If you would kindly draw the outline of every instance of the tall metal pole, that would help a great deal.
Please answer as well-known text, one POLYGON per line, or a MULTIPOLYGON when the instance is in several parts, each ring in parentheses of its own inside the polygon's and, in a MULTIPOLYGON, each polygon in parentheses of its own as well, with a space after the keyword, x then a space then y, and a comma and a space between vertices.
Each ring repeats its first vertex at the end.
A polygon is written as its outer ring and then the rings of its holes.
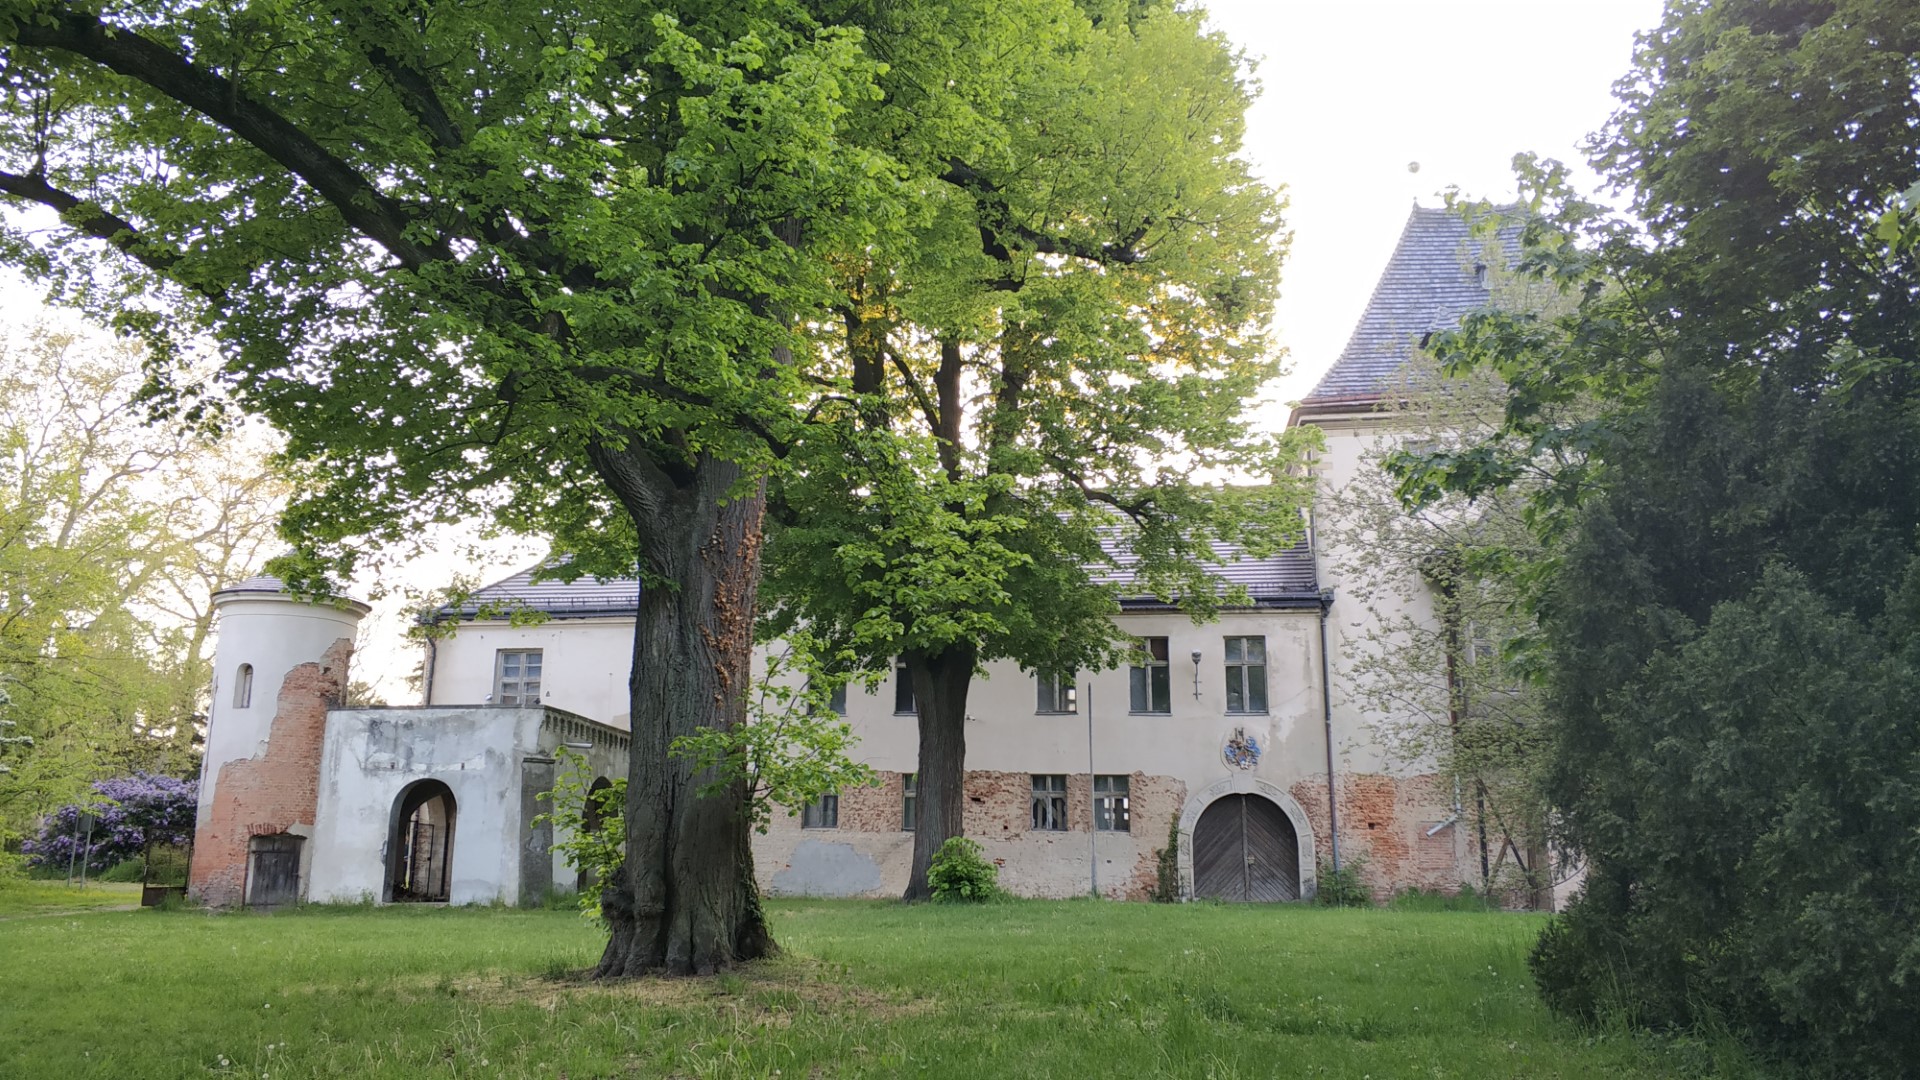
POLYGON ((1098 887, 1097 822, 1097 798, 1094 793, 1094 702, 1093 689, 1091 685, 1086 687, 1090 809, 1090 828, 1089 832, 1091 879, 1090 895, 1096 899, 1100 896, 1098 887))

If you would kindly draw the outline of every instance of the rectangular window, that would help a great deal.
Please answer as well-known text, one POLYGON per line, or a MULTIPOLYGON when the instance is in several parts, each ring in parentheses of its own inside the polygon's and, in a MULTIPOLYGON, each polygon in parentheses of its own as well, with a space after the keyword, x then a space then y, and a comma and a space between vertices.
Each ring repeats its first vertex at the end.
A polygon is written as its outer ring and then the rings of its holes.
POLYGON ((803 807, 801 824, 804 829, 837 829, 838 807, 838 794, 827 794, 803 807))
POLYGON ((1071 677, 1041 673, 1036 678, 1038 690, 1036 712, 1041 713, 1073 713, 1077 711, 1076 688, 1071 677))
POLYGON ((1227 705, 1228 713, 1263 713, 1267 711, 1266 661, 1263 637, 1225 637, 1227 705))
POLYGON ((1095 830, 1130 832, 1129 803, 1129 777, 1125 775, 1095 775, 1093 782, 1093 803, 1095 830))
POLYGON ((917 822, 917 783, 915 774, 903 774, 903 831, 911 832, 916 830, 917 822))
POLYGON ((1170 672, 1168 660, 1168 637, 1141 637, 1129 672, 1130 686, 1130 710, 1135 713, 1170 713, 1170 672))
POLYGON ((1067 810, 1066 779, 1064 775, 1053 774, 1049 775, 1035 774, 1032 778, 1032 829, 1039 831, 1065 831, 1067 827, 1067 810))
POLYGON ((916 710, 912 683, 907 665, 903 663, 897 663, 895 671, 895 700, 894 713, 899 714, 915 714, 916 710))
POLYGON ((832 712, 838 715, 845 716, 847 712, 847 688, 844 682, 833 689, 830 695, 829 707, 832 712))
POLYGON ((500 650, 497 654, 497 669, 494 702, 501 705, 530 706, 540 704, 543 655, 541 650, 500 650))

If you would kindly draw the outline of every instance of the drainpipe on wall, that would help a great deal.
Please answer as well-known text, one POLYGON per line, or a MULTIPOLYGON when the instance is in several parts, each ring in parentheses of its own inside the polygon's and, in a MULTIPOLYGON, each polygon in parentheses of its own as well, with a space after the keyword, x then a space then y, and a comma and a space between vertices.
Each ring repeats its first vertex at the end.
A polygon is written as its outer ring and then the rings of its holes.
POLYGON ((1327 625, 1335 590, 1325 589, 1320 594, 1321 606, 1319 624, 1320 654, 1322 685, 1323 722, 1326 750, 1326 767, 1328 787, 1329 831, 1331 845, 1331 863, 1334 871, 1339 871, 1341 866, 1335 785, 1335 764, 1331 715, 1330 672, 1327 625))

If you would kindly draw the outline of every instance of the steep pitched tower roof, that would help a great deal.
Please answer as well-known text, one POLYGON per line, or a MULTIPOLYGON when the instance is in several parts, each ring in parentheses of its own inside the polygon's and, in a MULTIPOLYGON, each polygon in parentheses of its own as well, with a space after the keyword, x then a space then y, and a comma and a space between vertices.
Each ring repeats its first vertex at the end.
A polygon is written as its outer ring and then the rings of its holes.
MULTIPOLYGON (((1396 247, 1344 351, 1307 397, 1294 410, 1294 422, 1335 413, 1366 412, 1378 405, 1403 367, 1430 334, 1457 327, 1463 316, 1487 306, 1490 300, 1483 241, 1473 235, 1469 224, 1445 208, 1424 208, 1415 204, 1396 247)), ((1502 227, 1497 243, 1509 257, 1517 250, 1518 225, 1502 227)))

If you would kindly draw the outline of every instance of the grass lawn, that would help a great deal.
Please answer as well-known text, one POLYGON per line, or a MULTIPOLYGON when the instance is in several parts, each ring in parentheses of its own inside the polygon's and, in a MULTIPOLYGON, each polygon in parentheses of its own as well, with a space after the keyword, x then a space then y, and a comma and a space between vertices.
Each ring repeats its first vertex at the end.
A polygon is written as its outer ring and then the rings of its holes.
POLYGON ((1593 1036, 1552 1020, 1537 1003, 1522 960, 1541 920, 1517 915, 1072 902, 962 908, 873 902, 774 902, 770 910, 785 956, 714 980, 647 980, 603 988, 573 977, 598 956, 601 933, 569 911, 313 908, 270 916, 151 910, 11 920, 0 925, 0 1077, 788 1077, 890 1076, 997 1077, 1657 1077, 1709 1074, 1701 1049, 1622 1036, 1593 1036))
POLYGON ((82 888, 78 884, 70 885, 63 880, 53 881, 19 878, 0 880, 0 919, 19 916, 74 911, 139 904, 142 887, 136 883, 99 883, 90 881, 82 888))

